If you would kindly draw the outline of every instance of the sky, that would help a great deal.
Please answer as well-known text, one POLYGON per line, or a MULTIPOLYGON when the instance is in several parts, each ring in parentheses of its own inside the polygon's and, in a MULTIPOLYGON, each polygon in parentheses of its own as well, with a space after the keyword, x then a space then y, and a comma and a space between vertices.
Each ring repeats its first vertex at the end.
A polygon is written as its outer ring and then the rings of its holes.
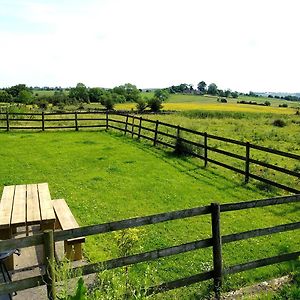
POLYGON ((81 82, 90 87, 96 86, 109 88, 126 83, 133 83, 139 88, 161 88, 182 83, 195 84, 203 80, 208 84, 214 82, 219 88, 235 90, 242 92, 256 91, 289 92, 300 92, 299 72, 300 68, 300 53, 299 22, 300 0, 294 0, 120 0, 0 0, 0 88, 22 83, 32 86, 56 86, 69 87, 81 82))

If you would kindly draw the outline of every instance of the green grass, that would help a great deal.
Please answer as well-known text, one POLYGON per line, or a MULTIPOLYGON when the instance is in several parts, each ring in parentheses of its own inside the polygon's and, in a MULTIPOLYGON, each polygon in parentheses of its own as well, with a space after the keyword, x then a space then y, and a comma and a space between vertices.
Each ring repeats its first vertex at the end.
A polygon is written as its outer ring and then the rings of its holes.
MULTIPOLYGON (((279 191, 265 192, 260 190, 252 183, 247 186, 242 185, 243 178, 236 174, 214 166, 204 169, 201 162, 192 158, 179 158, 170 153, 119 135, 103 132, 56 132, 34 133, 0 133, 0 145, 6 145, 0 148, 0 185, 2 189, 3 185, 48 182, 52 198, 65 198, 76 218, 82 226, 118 220, 133 217, 204 205, 214 202, 226 203, 265 198, 279 193, 279 191)), ((143 227, 140 233, 140 245, 144 251, 180 244, 210 236, 210 220, 208 216, 192 218, 143 227)), ((285 233, 224 245, 224 266, 287 252, 299 250, 300 243, 294 232, 285 233)), ((285 205, 275 207, 222 214, 222 234, 226 234, 297 221, 299 205, 285 205)), ((171 280, 207 270, 212 266, 211 249, 205 249, 175 256, 149 263, 150 268, 157 269, 160 281, 171 280)), ((88 237, 85 246, 85 254, 92 262, 116 257, 117 251, 113 233, 88 237)), ((282 264, 228 277, 225 282, 225 290, 288 272, 291 268, 289 264, 282 264)), ((177 294, 180 299, 196 299, 204 290, 206 285, 196 285, 192 287, 168 293, 163 297, 174 298, 177 294)), ((132 268, 133 276, 143 276, 146 266, 145 262, 132 268)))

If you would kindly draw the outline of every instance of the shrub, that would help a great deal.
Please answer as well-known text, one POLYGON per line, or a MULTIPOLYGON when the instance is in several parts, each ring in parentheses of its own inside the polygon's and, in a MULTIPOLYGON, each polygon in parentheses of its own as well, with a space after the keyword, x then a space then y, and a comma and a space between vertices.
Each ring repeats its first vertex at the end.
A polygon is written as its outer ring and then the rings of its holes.
POLYGON ((277 119, 273 121, 273 125, 278 127, 282 127, 286 126, 286 122, 284 120, 280 119, 277 119))
POLYGON ((150 108, 152 112, 158 112, 162 109, 163 105, 162 107, 162 101, 160 99, 154 98, 152 98, 148 100, 148 105, 150 108))
POLYGON ((138 112, 142 112, 147 108, 147 104, 148 105, 146 100, 144 99, 140 99, 138 100, 137 101, 136 107, 138 111, 138 112))
POLYGON ((221 100, 221 103, 227 103, 227 99, 225 98, 221 98, 220 102, 221 100))
POLYGON ((279 107, 282 107, 287 108, 288 106, 288 104, 286 103, 282 103, 284 104, 279 104, 279 107))
POLYGON ((265 101, 264 104, 266 106, 270 106, 271 105, 270 101, 265 101))
POLYGON ((36 105, 40 108, 38 109, 46 110, 48 106, 48 102, 46 100, 40 99, 36 102, 36 105))
POLYGON ((113 99, 108 94, 107 97, 101 100, 101 104, 108 110, 113 110, 115 105, 115 103, 113 99))

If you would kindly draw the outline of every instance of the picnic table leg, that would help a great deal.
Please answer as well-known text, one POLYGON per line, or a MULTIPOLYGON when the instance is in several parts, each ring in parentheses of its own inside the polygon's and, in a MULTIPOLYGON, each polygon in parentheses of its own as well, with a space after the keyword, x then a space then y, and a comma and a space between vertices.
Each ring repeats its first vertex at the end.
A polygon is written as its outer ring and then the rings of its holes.
MULTIPOLYGON (((11 239, 12 237, 12 228, 7 228, 3 229, 0 229, 0 239, 4 240, 7 239, 11 239)), ((5 261, 5 265, 6 267, 9 271, 14 270, 14 259, 13 255, 10 255, 5 261)))

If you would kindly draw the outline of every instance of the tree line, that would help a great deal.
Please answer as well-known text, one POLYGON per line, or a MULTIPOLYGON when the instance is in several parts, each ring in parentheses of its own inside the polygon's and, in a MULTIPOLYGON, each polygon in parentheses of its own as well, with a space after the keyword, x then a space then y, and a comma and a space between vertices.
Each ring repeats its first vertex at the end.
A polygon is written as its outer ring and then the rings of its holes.
POLYGON ((60 88, 43 88, 42 91, 52 91, 52 93, 38 93, 37 88, 32 88, 28 87, 24 84, 20 84, 0 90, 0 102, 9 103, 19 103, 27 105, 33 104, 45 110, 49 104, 56 106, 61 109, 66 105, 78 105, 82 106, 85 103, 101 103, 106 109, 110 110, 114 109, 115 104, 127 102, 135 102, 138 110, 143 111, 148 108, 152 111, 158 111, 162 108, 162 104, 169 96, 167 89, 159 89, 155 90, 152 97, 144 97, 142 94, 142 90, 138 89, 135 85, 128 83, 109 89, 96 87, 88 88, 82 83, 78 83, 75 87, 66 89, 64 90, 60 88))
POLYGON ((193 85, 184 83, 174 86, 174 85, 168 88, 168 89, 171 94, 175 94, 180 93, 187 94, 202 95, 206 94, 214 96, 224 97, 227 98, 227 97, 238 98, 239 94, 237 91, 232 91, 229 89, 223 90, 218 88, 218 86, 214 83, 207 84, 205 81, 201 81, 197 84, 197 88, 195 89, 193 85))
MULTIPOLYGON (((110 89, 95 87, 90 88, 82 83, 78 83, 75 87, 64 89, 60 87, 51 88, 49 87, 40 88, 36 87, 35 88, 29 87, 24 84, 20 84, 6 88, 0 90, 0 103, 19 103, 27 105, 32 103, 42 109, 46 109, 49 104, 62 109, 67 105, 78 105, 82 108, 84 103, 100 103, 108 110, 113 110, 116 103, 132 102, 136 103, 137 110, 141 112, 147 109, 156 112, 162 109, 162 104, 169 98, 170 94, 178 94, 209 95, 221 97, 221 100, 226 100, 227 97, 237 98, 241 95, 257 97, 260 96, 250 91, 249 94, 244 94, 228 89, 224 90, 220 89, 214 82, 207 85, 205 81, 200 81, 195 89, 192 84, 183 83, 163 89, 159 89, 151 90, 152 93, 144 93, 133 84, 127 83, 110 89)), ((280 97, 286 100, 295 100, 299 102, 300 98, 293 96, 280 97)), ((150 89, 145 91, 150 92, 150 89)))

